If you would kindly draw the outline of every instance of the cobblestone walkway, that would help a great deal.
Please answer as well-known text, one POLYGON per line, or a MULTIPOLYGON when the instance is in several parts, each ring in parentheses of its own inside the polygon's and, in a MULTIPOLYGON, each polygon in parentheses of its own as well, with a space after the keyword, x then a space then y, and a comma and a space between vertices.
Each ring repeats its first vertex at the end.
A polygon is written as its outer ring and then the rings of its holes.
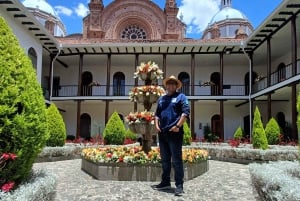
POLYGON ((150 186, 157 183, 149 182, 123 181, 102 181, 96 180, 81 170, 81 162, 81 159, 71 160, 55 162, 39 163, 35 163, 33 168, 45 168, 53 172, 57 177, 58 181, 54 201, 140 201, 223 201, 259 201, 257 193, 253 189, 251 182, 248 166, 239 164, 209 160, 209 171, 202 175, 194 179, 184 183, 184 188, 185 194, 180 197, 174 196, 174 190, 166 191, 155 191, 150 186))

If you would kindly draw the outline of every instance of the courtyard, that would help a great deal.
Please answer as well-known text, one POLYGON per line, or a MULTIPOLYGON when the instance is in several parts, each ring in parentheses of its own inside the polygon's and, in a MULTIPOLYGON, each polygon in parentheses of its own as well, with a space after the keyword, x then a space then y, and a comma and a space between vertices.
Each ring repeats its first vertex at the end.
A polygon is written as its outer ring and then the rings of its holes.
MULTIPOLYGON (((185 182, 184 187, 185 194, 180 197, 174 196, 174 191, 156 191, 151 188, 152 182, 114 181, 101 181, 93 178, 81 170, 81 159, 76 159, 74 160, 69 160, 53 162, 35 163, 34 165, 34 169, 39 169, 44 168, 53 173, 57 178, 57 184, 55 193, 52 197, 52 201, 117 201, 115 200, 130 201, 146 200, 153 201, 181 201, 183 200, 190 201, 253 201, 258 200, 258 194, 253 190, 248 165, 210 160, 209 161, 209 170, 204 174, 189 181, 185 182)), ((172 187, 175 187, 174 183, 172 183, 172 187)))

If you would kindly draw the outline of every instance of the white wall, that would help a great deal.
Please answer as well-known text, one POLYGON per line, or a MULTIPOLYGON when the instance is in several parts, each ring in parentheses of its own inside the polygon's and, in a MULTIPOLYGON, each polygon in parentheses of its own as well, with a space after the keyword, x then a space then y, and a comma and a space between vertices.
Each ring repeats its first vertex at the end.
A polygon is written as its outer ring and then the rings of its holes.
POLYGON ((14 19, 11 19, 10 16, 6 15, 6 13, 1 13, 1 16, 3 16, 17 38, 20 44, 23 48, 24 50, 26 55, 28 55, 28 51, 30 47, 34 48, 37 54, 37 68, 36 72, 37 76, 37 80, 41 83, 42 68, 42 50, 43 50, 42 46, 39 41, 32 37, 28 31, 26 30, 24 26, 22 26, 14 21, 14 19))

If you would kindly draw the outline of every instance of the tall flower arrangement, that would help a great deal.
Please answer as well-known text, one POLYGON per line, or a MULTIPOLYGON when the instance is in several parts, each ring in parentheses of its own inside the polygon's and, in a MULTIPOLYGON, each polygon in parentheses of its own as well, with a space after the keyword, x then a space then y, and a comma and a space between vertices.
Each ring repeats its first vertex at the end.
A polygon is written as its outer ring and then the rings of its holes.
POLYGON ((156 131, 154 123, 154 113, 150 111, 153 103, 155 103, 159 97, 165 94, 165 92, 163 88, 159 86, 152 84, 152 81, 159 79, 163 79, 163 72, 160 70, 158 65, 155 62, 150 61, 146 62, 142 62, 136 69, 136 72, 134 72, 134 77, 145 81, 145 85, 141 86, 137 86, 132 88, 129 93, 129 98, 132 102, 136 102, 140 103, 144 105, 144 112, 131 112, 126 118, 130 130, 135 133, 142 134, 143 136, 143 151, 147 153, 151 151, 152 135, 156 135, 155 131, 156 131))
POLYGON ((160 86, 148 85, 144 85, 146 86, 134 87, 132 88, 129 93, 129 97, 131 101, 139 102, 143 103, 144 102, 144 98, 154 98, 154 100, 149 100, 152 102, 156 101, 158 98, 164 94, 165 94, 165 90, 161 87, 160 86))
POLYGON ((140 66, 137 66, 136 72, 134 74, 134 78, 139 78, 141 80, 146 80, 147 78, 152 80, 157 79, 163 79, 163 72, 155 62, 149 61, 147 63, 143 62, 141 62, 140 66))

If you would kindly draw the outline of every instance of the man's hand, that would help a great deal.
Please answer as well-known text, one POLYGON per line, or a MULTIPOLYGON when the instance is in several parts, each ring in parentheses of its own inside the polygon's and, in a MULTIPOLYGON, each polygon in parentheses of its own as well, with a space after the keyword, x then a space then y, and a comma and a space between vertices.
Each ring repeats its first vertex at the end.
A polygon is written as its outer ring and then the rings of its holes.
POLYGON ((156 126, 156 130, 159 132, 161 132, 161 130, 159 126, 157 124, 156 126))
POLYGON ((175 126, 171 127, 172 128, 168 131, 175 132, 179 132, 179 128, 176 126, 175 126))

